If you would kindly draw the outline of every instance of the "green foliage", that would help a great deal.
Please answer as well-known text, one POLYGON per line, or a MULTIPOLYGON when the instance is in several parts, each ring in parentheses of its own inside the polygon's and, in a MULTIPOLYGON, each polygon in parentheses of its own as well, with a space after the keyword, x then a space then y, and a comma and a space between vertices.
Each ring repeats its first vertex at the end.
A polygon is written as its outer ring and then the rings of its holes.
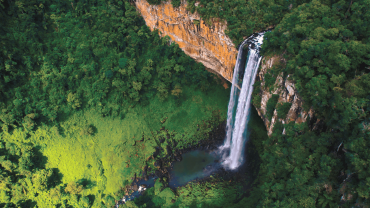
POLYGON ((182 187, 177 188, 177 195, 168 187, 162 190, 159 194, 155 195, 155 187, 148 189, 144 194, 144 195, 136 199, 135 200, 135 204, 139 207, 144 207, 154 205, 157 207, 183 207, 181 208, 190 207, 230 207, 233 205, 233 201, 237 199, 241 192, 242 186, 237 184, 231 183, 227 181, 217 180, 214 180, 203 183, 190 183, 182 187))
POLYGON ((273 85, 274 85, 276 81, 276 77, 274 77, 268 72, 267 72, 264 77, 265 83, 265 88, 268 89, 269 89, 270 93, 273 89, 273 85))
MULTIPOLYGON (((281 21, 285 14, 289 14, 292 8, 295 8, 303 3, 310 2, 306 0, 284 1, 272 0, 261 2, 257 0, 252 0, 248 1, 244 0, 224 1, 218 1, 214 0, 210 1, 206 0, 202 0, 198 1, 194 0, 188 0, 188 4, 187 9, 191 12, 196 12, 201 15, 202 19, 210 24, 215 20, 219 19, 227 21, 227 28, 226 33, 233 41, 236 46, 246 37, 250 36, 254 32, 263 30, 270 26, 276 25, 281 21), (199 6, 195 6, 195 2, 199 2, 199 6)), ((159 4, 161 1, 148 0, 149 4, 159 4)), ((178 1, 176 0, 176 4, 171 3, 176 7, 178 1)))
POLYGON ((132 208, 139 208, 135 203, 134 201, 127 201, 123 206, 123 207, 132 208))
MULTIPOLYGON (((111 207, 115 205, 115 199, 122 197, 122 188, 128 185, 135 173, 139 175, 145 165, 152 166, 151 156, 158 145, 155 141, 168 135, 159 130, 164 125, 169 131, 172 139, 177 141, 180 149, 206 137, 208 132, 225 118, 228 91, 217 85, 213 77, 203 66, 184 54, 176 44, 169 45, 168 37, 160 38, 157 31, 151 32, 137 12, 134 6, 127 1, 114 0, 109 3, 97 0, 88 2, 42 1, 23 1, 10 1, 0 5, 0 46, 0 124, 2 128, 0 143, 0 206, 15 207, 33 206, 42 207, 111 207), (179 122, 178 117, 190 120, 186 124, 179 122), (175 123, 160 123, 166 117, 175 123)), ((167 190, 158 198, 158 202, 172 203, 173 195, 167 190)))
POLYGON ((64 191, 69 193, 72 194, 76 195, 83 191, 83 186, 72 181, 73 182, 68 183, 65 189, 64 190, 64 191))
POLYGON ((255 108, 260 109, 261 107, 261 103, 262 99, 261 95, 255 95, 254 97, 253 95, 252 102, 255 108))
MULTIPOLYGON (((0 124, 2 128, 0 144, 0 206, 11 207, 36 206, 41 207, 112 207, 121 190, 135 173, 140 172, 157 145, 156 139, 169 136, 177 142, 180 149, 205 138, 212 128, 225 119, 228 92, 214 87, 213 78, 203 67, 184 54, 176 44, 169 45, 168 37, 160 38, 156 31, 151 32, 129 1, 112 0, 108 3, 103 1, 21 1, 0 1, 0 124), (163 126, 170 131, 158 131, 163 126)), ((310 132, 308 123, 284 124, 277 122, 270 137, 264 136, 261 125, 254 125, 252 135, 262 139, 252 141, 261 159, 259 177, 251 196, 233 205, 240 191, 224 183, 187 186, 178 190, 178 198, 168 188, 155 192, 154 188, 147 190, 150 203, 128 203, 127 206, 190 207, 194 206, 231 207, 249 206, 254 207, 336 207, 342 196, 349 198, 340 206, 347 207, 369 205, 368 165, 370 96, 369 55, 370 5, 368 0, 352 1, 284 1, 272 0, 200 1, 196 7, 195 0, 189 0, 187 10, 200 13, 202 19, 210 25, 212 21, 227 20, 227 34, 237 46, 246 36, 274 25, 274 30, 266 34, 262 50, 264 55, 282 53, 287 61, 286 65, 273 68, 265 76, 265 86, 272 90, 278 73, 291 74, 298 92, 306 106, 313 106, 316 116, 324 122, 323 132, 310 132), (341 142, 345 151, 335 151, 341 142)), ((271 119, 279 96, 274 94, 267 104, 267 117, 271 119)), ((277 106, 278 118, 284 118, 290 106, 283 104, 277 106)), ((254 90, 252 103, 258 108, 261 101, 258 90, 254 90)), ((152 4, 160 4, 161 0, 148 0, 152 4)), ((171 2, 176 8, 181 2, 177 0, 171 2)))
MULTIPOLYGON (((319 1, 315 0, 305 4, 300 5, 290 13, 285 16, 272 32, 266 34, 263 49, 265 53, 274 50, 284 50, 287 61, 286 72, 293 75, 296 88, 307 105, 313 106, 316 116, 323 120, 328 130, 314 136, 316 145, 312 144, 312 151, 323 151, 315 157, 320 157, 320 163, 316 161, 316 166, 310 163, 310 167, 317 168, 308 172, 313 179, 303 186, 308 191, 312 186, 312 191, 299 193, 303 196, 311 196, 311 203, 316 200, 317 206, 336 207, 340 197, 337 192, 331 190, 340 189, 340 193, 343 197, 351 195, 352 199, 346 199, 344 207, 351 207, 355 202, 362 206, 368 205, 369 186, 362 182, 370 172, 364 165, 368 157, 367 151, 368 145, 365 141, 368 136, 369 92, 365 90, 369 87, 369 55, 370 46, 368 33, 364 31, 370 28, 369 1, 362 1, 349 3, 342 1, 319 1), (341 142, 345 149, 344 159, 340 161, 337 156, 327 152, 329 148, 336 149, 341 142), (325 192, 315 196, 313 188, 316 182, 316 187, 325 187, 325 192), (351 182, 342 183, 346 179, 345 175, 352 177, 351 182), (322 146, 322 138, 326 138, 328 143, 322 146), (334 177, 342 174, 345 177, 340 180, 334 177)), ((290 128, 286 129, 287 139, 295 134, 295 139, 302 137, 309 138, 310 133, 306 131, 297 131, 290 128)), ((292 159, 292 153, 284 145, 281 149, 283 154, 292 159)), ((277 175, 285 175, 284 184, 295 177, 293 176, 286 177, 286 173, 271 172, 277 175)), ((265 201, 266 205, 274 202, 272 193, 266 199, 270 198, 271 202, 265 201)), ((295 201, 300 201, 291 195, 288 199, 295 201)), ((278 196, 281 202, 288 203, 288 200, 283 201, 282 196, 278 196)), ((305 142, 300 143, 306 147, 310 143, 305 142)), ((277 136, 272 138, 276 141, 282 136, 277 136)), ((314 157, 309 157, 310 161, 315 161, 314 157)), ((276 161, 270 165, 276 167, 276 161)), ((270 182, 277 180, 271 178, 270 182)), ((274 155, 274 149, 270 151, 274 155)), ((340 150, 338 154, 343 154, 340 150)))
POLYGON ((161 0, 148 0, 148 3, 155 5, 159 5, 161 2, 161 0))
POLYGON ((165 199, 166 203, 166 204, 170 204, 171 202, 175 197, 175 195, 171 189, 171 188, 168 187, 164 189, 157 195, 163 199, 165 199))
POLYGON ((95 130, 93 129, 96 128, 92 125, 86 125, 80 132, 81 137, 83 135, 85 135, 90 136, 94 134, 95 130))
POLYGON ((265 73, 264 80, 265 81, 264 86, 265 90, 267 90, 270 92, 272 92, 274 89, 274 85, 279 75, 282 76, 281 72, 283 71, 285 67, 283 63, 276 63, 265 73))
POLYGON ((277 103, 279 98, 279 95, 277 94, 273 94, 269 100, 268 101, 266 105, 266 115, 269 120, 271 120, 277 103))
POLYGON ((181 4, 181 0, 172 0, 171 2, 172 6, 176 8, 180 6, 181 4))
POLYGON ((277 114, 278 118, 285 119, 286 116, 290 109, 292 105, 292 103, 288 102, 284 103, 280 103, 278 104, 276 110, 277 108, 277 114))
POLYGON ((163 183, 162 183, 157 179, 154 186, 154 191, 155 189, 154 193, 155 195, 159 195, 161 191, 162 191, 164 187, 162 186, 164 186, 163 183))
POLYGON ((260 92, 261 94, 261 81, 255 81, 254 86, 253 84, 252 100, 252 104, 253 104, 255 108, 259 109, 261 106, 261 102, 262 98, 260 92))
POLYGON ((22 125, 32 129, 35 124, 27 115, 36 114, 54 123, 62 113, 71 113, 84 107, 96 107, 101 108, 101 115, 120 115, 122 111, 127 111, 129 107, 137 104, 141 101, 147 104, 154 94, 164 101, 172 96, 179 97, 185 85, 196 85, 205 92, 209 89, 212 76, 204 70, 204 66, 196 62, 184 54, 176 44, 168 45, 168 37, 161 39, 156 31, 151 32, 134 7, 127 2, 117 1, 110 2, 107 8, 96 1, 85 3, 79 2, 74 5, 64 2, 50 2, 35 8, 33 4, 25 3, 18 4, 34 13, 25 14, 12 6, 8 8, 10 12, 18 13, 22 16, 27 16, 27 20, 22 20, 22 24, 17 23, 21 20, 14 16, 5 16, 6 20, 2 25, 7 35, 2 35, 0 41, 6 48, 0 52, 0 69, 5 78, 0 80, 0 88, 2 92, 0 103, 1 108, 0 117, 4 131, 22 125), (48 28, 42 30, 36 28, 48 28), (22 46, 21 50, 17 45, 22 46))

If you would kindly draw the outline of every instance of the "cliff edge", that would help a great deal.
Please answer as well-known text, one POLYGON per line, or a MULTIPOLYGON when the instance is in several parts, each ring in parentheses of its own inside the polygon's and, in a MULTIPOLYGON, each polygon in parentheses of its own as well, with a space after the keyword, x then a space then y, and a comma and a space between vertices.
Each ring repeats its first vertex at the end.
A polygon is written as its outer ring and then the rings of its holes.
POLYGON ((205 23, 197 13, 191 14, 186 8, 187 2, 183 1, 180 7, 176 8, 173 7, 170 1, 157 5, 151 5, 145 0, 136 0, 135 3, 137 9, 143 17, 147 25, 151 30, 158 29, 160 32, 162 37, 168 35, 172 41, 175 41, 184 52, 198 62, 204 63, 203 65, 231 82, 237 54, 235 46, 230 38, 226 36, 224 32, 227 27, 226 22, 212 22, 211 26, 206 25, 205 23))

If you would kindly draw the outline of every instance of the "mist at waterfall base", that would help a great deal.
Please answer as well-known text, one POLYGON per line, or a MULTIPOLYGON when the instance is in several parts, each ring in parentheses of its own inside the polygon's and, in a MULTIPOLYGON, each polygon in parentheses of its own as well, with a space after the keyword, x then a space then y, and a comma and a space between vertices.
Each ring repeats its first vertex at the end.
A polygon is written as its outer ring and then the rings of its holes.
MULTIPOLYGON (((262 44, 264 32, 254 34, 242 42, 239 48, 236 64, 235 65, 229 102, 226 127, 226 137, 224 143, 217 149, 212 151, 196 150, 182 154, 182 161, 174 163, 172 169, 170 170, 169 187, 174 189, 187 184, 188 182, 208 177, 218 172, 228 170, 234 172, 245 172, 248 167, 238 168, 244 163, 243 159, 245 156, 244 147, 249 137, 249 132, 247 128, 248 122, 250 118, 251 98, 254 82, 258 69, 261 58, 259 54, 259 50, 262 44), (240 90, 235 85, 242 86, 240 90)), ((155 182, 160 178, 152 176, 146 182, 143 178, 136 183, 140 191, 136 191, 128 196, 124 196, 116 205, 116 207, 141 195, 145 189, 143 185, 147 188, 153 187, 155 182)))

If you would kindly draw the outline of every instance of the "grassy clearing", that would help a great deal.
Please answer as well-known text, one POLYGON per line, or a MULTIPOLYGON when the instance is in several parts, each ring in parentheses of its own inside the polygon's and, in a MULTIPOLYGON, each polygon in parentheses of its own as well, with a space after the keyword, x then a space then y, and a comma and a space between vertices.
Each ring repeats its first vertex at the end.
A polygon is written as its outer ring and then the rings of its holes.
MULTIPOLYGON (((59 177, 60 183, 56 186, 64 187, 73 182, 83 185, 83 189, 79 194, 83 197, 92 195, 96 202, 94 206, 105 200, 110 195, 117 199, 123 195, 121 188, 130 183, 135 173, 139 175, 144 165, 149 163, 148 159, 153 153, 160 137, 167 138, 160 133, 160 128, 165 127, 174 139, 178 141, 180 147, 190 143, 194 143, 205 135, 213 127, 199 129, 203 121, 211 120, 218 123, 226 118, 228 91, 219 86, 214 86, 212 91, 206 93, 190 88, 184 90, 182 97, 178 98, 170 98, 162 103, 157 97, 145 106, 138 105, 128 110, 123 119, 108 116, 103 117, 94 109, 81 110, 67 117, 57 125, 41 125, 34 131, 26 131, 19 129, 14 130, 12 134, 3 134, 3 140, 11 142, 22 140, 33 143, 39 149, 43 156, 43 161, 45 168, 54 170, 59 177), (212 118, 216 111, 220 119, 216 121, 212 118)), ((49 195, 32 198, 40 203, 45 204, 49 195)))

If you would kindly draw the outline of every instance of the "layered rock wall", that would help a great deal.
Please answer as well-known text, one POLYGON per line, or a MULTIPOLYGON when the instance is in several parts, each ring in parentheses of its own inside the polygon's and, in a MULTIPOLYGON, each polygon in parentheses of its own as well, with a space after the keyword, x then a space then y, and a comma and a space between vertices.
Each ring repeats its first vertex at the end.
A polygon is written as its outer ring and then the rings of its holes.
POLYGON ((163 37, 164 36, 168 35, 173 42, 174 40, 184 52, 195 60, 204 64, 204 66, 210 69, 230 81, 232 80, 233 71, 237 55, 237 51, 230 38, 226 36, 224 32, 227 27, 226 22, 213 22, 211 26, 207 26, 205 23, 197 13, 192 14, 186 10, 187 2, 184 0, 179 8, 174 8, 170 1, 157 5, 151 5, 145 0, 135 0, 136 7, 143 17, 147 26, 149 26, 151 30, 158 29, 163 37))
MULTIPOLYGON (((271 57, 264 57, 261 62, 261 66, 256 79, 261 81, 261 88, 260 92, 261 100, 261 108, 256 108, 259 115, 263 120, 265 124, 269 136, 272 134, 273 128, 276 122, 279 121, 283 123, 283 124, 291 122, 300 123, 306 122, 308 116, 314 120, 314 112, 312 108, 308 111, 304 111, 302 106, 303 102, 301 98, 295 88, 294 81, 290 79, 291 75, 288 75, 284 80, 282 72, 276 78, 276 80, 271 91, 265 87, 265 81, 264 77, 268 70, 271 69, 274 64, 278 64, 280 62, 287 62, 281 55, 276 55, 271 57), (271 120, 267 117, 267 101, 271 98, 273 94, 279 95, 278 104, 287 102, 292 103, 291 107, 288 112, 285 118, 278 118, 276 107, 271 120)), ((313 127, 313 129, 317 128, 319 120, 317 121, 313 127)))
MULTIPOLYGON (((141 13, 147 25, 151 30, 158 29, 161 36, 169 36, 171 40, 176 42, 185 53, 197 61, 203 63, 205 67, 220 75, 231 82, 235 63, 238 51, 236 49, 230 38, 226 36, 224 32, 227 27, 227 23, 214 21, 211 26, 206 25, 197 12, 193 14, 186 10, 187 2, 183 0, 180 7, 174 8, 170 1, 164 2, 159 5, 151 5, 145 0, 135 0, 137 10, 141 13)), ((315 114, 311 108, 308 112, 303 110, 302 105, 303 103, 295 88, 294 82, 288 78, 283 79, 282 73, 277 76, 273 90, 266 89, 264 78, 268 70, 275 64, 286 61, 280 56, 276 55, 271 57, 264 57, 261 63, 260 69, 257 80, 261 80, 261 107, 257 109, 259 115, 263 120, 269 135, 271 135, 275 124, 278 121, 285 123, 292 122, 301 123, 306 121, 308 117, 313 118, 315 114), (285 118, 278 118, 276 108, 270 121, 267 117, 266 112, 267 103, 273 94, 278 94, 279 98, 278 103, 288 102, 292 103, 291 107, 285 118)), ((317 127, 317 121, 313 128, 317 127)))

